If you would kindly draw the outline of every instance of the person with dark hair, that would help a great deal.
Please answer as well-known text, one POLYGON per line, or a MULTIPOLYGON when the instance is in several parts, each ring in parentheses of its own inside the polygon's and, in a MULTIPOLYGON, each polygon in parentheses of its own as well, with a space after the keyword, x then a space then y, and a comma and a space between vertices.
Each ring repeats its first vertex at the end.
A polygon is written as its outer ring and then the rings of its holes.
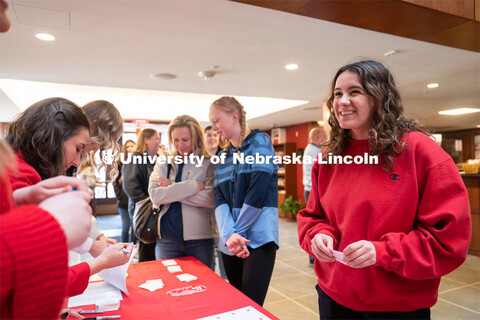
POLYGON ((157 254, 158 259, 171 259, 189 256, 193 256, 211 269, 214 255, 214 244, 212 232, 213 200, 213 183, 214 165, 209 162, 210 154, 207 152, 202 128, 196 119, 187 115, 181 115, 172 120, 168 127, 168 136, 173 156, 204 156, 202 163, 194 163, 187 160, 178 164, 157 162, 150 177, 148 190, 152 202, 155 207, 163 206, 159 214, 159 236, 156 242, 157 254))
MULTIPOLYGON (((123 189, 129 199, 129 213, 132 218, 136 203, 149 197, 148 189, 149 183, 149 177, 153 170, 155 163, 154 161, 150 161, 142 162, 147 156, 152 158, 157 156, 158 149, 160 142, 160 134, 155 130, 150 128, 146 128, 139 133, 135 150, 132 157, 138 157, 143 159, 138 164, 133 161, 122 165, 123 189)), ((156 244, 154 243, 146 244, 139 240, 139 262, 156 260, 155 251, 156 244)), ((134 229, 134 227, 132 223, 132 233, 134 229)))
POLYGON ((436 303, 440 278, 460 266, 466 257, 471 235, 471 222, 468 195, 464 184, 453 161, 425 132, 423 128, 403 115, 403 105, 391 72, 380 63, 368 60, 347 65, 339 69, 332 82, 327 104, 330 114, 328 122, 332 129, 322 153, 324 161, 313 165, 311 194, 308 204, 297 216, 300 245, 307 253, 316 257, 314 269, 318 278, 317 291, 321 319, 430 319, 430 308, 436 303), (329 153, 343 158, 368 155, 378 155, 379 163, 349 164, 329 164, 326 158, 329 153))
MULTIPOLYGON (((135 242, 136 239, 133 231, 134 230, 130 231, 132 224, 132 217, 130 217, 128 210, 128 197, 123 190, 122 183, 123 179, 121 173, 122 164, 119 160, 117 166, 119 173, 116 177, 113 182, 114 191, 117 199, 117 205, 121 219, 122 223, 122 235, 121 233, 122 242, 135 242)), ((135 142, 131 140, 127 140, 122 147, 121 152, 126 157, 127 153, 133 153, 135 146, 135 142)))
MULTIPOLYGON (((8 172, 13 191, 13 195, 17 203, 25 199, 29 199, 34 190, 37 183, 46 184, 42 180, 63 174, 71 166, 77 167, 80 163, 80 159, 89 139, 89 122, 81 108, 71 101, 61 98, 48 98, 35 103, 29 107, 14 121, 9 125, 6 138, 16 153, 17 170, 8 172)), ((124 264, 128 261, 129 256, 122 253, 120 249, 128 244, 118 244, 106 248, 106 244, 93 260, 73 266, 69 270, 69 277, 67 295, 72 296, 82 293, 87 288, 89 276, 104 269, 124 264)))
POLYGON ((233 97, 224 96, 214 101, 210 107, 209 117, 213 128, 226 143, 225 151, 220 152, 220 156, 225 155, 225 161, 216 165, 214 183, 215 205, 215 214, 219 232, 219 248, 222 252, 222 257, 229 282, 257 303, 263 305, 268 289, 275 262, 276 252, 279 246, 278 223, 278 165, 271 162, 259 163, 234 163, 233 155, 239 153, 246 157, 258 155, 269 157, 275 155, 270 137, 259 130, 250 131, 246 122, 246 114, 242 105, 233 97))
MULTIPOLYGON (((78 167, 80 163, 80 157, 88 142, 90 124, 82 110, 75 104, 67 99, 59 98, 47 98, 32 105, 27 109, 13 122, 9 125, 6 139, 18 156, 34 168, 42 180, 59 175, 63 175, 70 166, 78 167)), ((23 185, 14 184, 12 188, 17 189, 23 185)), ((22 170, 21 166, 17 169, 22 170)))

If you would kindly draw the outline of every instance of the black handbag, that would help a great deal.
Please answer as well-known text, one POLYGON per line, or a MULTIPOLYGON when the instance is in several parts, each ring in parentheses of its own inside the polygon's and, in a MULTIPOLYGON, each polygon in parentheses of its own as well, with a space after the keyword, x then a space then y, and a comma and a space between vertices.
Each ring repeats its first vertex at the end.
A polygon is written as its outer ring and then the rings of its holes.
MULTIPOLYGON (((136 237, 146 244, 154 243, 158 236, 158 231, 157 227, 158 225, 159 213, 161 212, 162 206, 158 208, 153 208, 153 204, 149 197, 148 197, 136 203, 133 218, 133 230, 136 237)), ((171 167, 168 164, 167 174, 167 178, 169 178, 170 171, 171 167)))

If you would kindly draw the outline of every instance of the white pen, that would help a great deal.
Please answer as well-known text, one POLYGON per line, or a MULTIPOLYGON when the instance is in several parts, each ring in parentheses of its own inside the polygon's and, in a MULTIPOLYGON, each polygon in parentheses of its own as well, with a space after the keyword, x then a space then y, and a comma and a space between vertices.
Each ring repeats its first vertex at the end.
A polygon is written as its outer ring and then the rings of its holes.
POLYGON ((124 248, 123 247, 120 251, 125 254, 129 254, 132 252, 129 251, 124 248))

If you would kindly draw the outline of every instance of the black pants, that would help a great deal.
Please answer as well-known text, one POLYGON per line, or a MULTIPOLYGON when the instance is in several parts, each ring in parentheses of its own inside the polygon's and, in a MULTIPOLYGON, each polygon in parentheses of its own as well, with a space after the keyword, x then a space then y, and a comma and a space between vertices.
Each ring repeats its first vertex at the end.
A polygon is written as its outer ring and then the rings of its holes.
POLYGON ((358 312, 341 305, 324 293, 318 285, 315 285, 319 296, 318 299, 320 318, 321 320, 340 319, 374 319, 378 320, 397 319, 430 319, 430 308, 425 308, 410 312, 358 312))
POLYGON ((152 261, 156 260, 155 249, 156 251, 156 242, 150 244, 146 244, 139 240, 139 262, 152 261))
POLYGON ((228 279, 231 284, 257 303, 262 306, 267 293, 274 265, 276 254, 277 245, 273 242, 270 242, 256 249, 249 248, 250 254, 248 258, 244 259, 233 256, 226 255, 222 253, 222 257, 228 279))

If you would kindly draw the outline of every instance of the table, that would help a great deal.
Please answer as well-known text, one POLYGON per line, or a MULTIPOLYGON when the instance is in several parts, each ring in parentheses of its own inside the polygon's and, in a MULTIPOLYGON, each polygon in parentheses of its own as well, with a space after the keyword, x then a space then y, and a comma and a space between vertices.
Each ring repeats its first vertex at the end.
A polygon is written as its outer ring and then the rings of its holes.
POLYGON ((174 259, 184 272, 174 273, 169 273, 167 267, 159 261, 153 261, 131 264, 128 270, 127 285, 130 296, 123 295, 119 310, 106 312, 98 315, 104 316, 109 315, 121 315, 121 319, 196 319, 251 306, 271 319, 278 319, 228 283, 210 269, 193 257, 183 257, 174 259), (137 287, 151 279, 162 279, 164 284, 163 288, 153 292, 137 287), (183 273, 188 273, 197 277, 199 279, 189 282, 182 282, 175 276, 183 273), (182 295, 174 295, 179 293, 192 292, 196 293, 182 295), (190 289, 175 290, 188 287, 190 289))

